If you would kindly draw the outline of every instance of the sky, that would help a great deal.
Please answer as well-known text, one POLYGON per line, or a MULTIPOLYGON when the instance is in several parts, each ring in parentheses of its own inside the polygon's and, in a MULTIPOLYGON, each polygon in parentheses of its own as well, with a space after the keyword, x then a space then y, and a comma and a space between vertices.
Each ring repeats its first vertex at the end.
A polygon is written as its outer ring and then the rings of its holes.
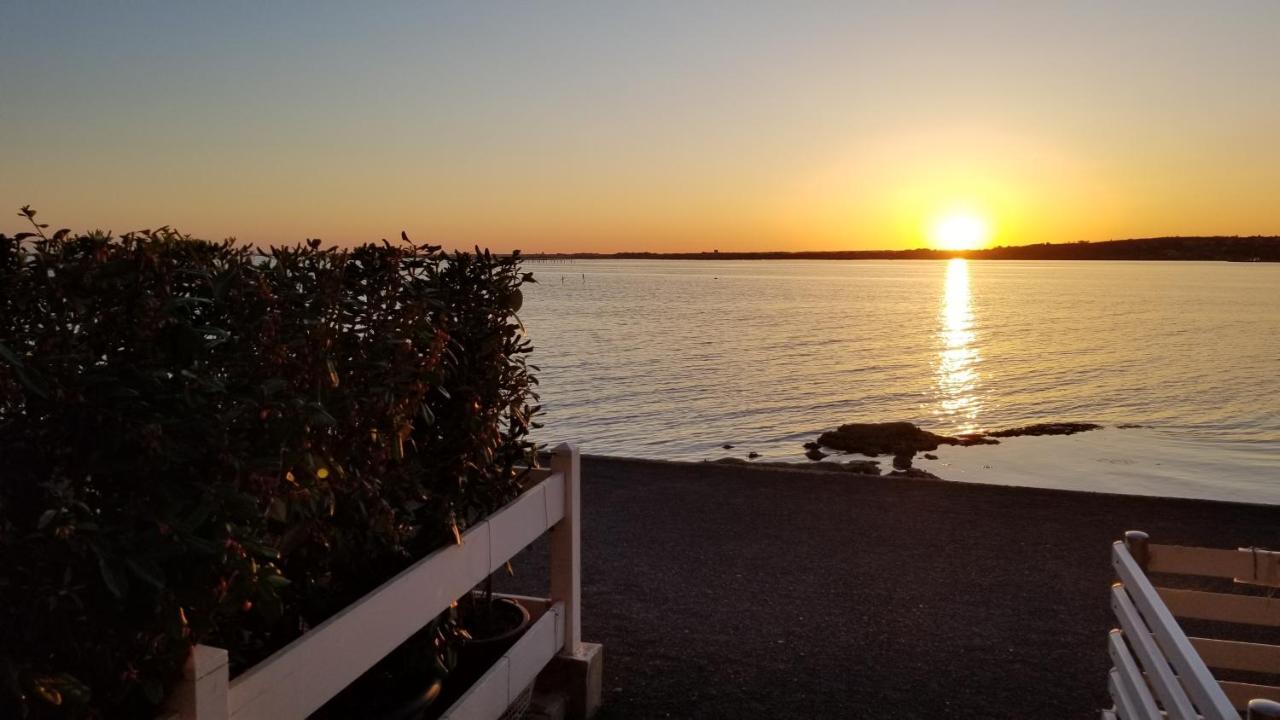
POLYGON ((891 249, 935 244, 932 228, 957 217, 981 219, 992 245, 1183 234, 1280 234, 1280 3, 1274 0, 1075 2, 604 2, 222 3, 3 1, 0 30, 0 232, 22 230, 16 208, 29 203, 53 226, 121 231, 168 224, 199 237, 279 244, 315 237, 345 245, 408 233, 416 240, 528 252, 891 249))

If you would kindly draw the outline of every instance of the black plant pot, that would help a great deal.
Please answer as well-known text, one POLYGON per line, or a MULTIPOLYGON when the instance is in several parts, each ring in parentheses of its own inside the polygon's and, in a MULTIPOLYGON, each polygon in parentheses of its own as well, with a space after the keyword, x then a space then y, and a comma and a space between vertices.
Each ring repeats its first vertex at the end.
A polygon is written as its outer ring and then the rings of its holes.
POLYGON ((419 720, 425 717, 430 717, 442 707, 446 687, 429 656, 430 650, 425 640, 410 639, 411 649, 399 648, 397 656, 388 658, 362 676, 312 716, 321 720, 344 720, 357 717, 375 720, 419 720))
POLYGON ((460 648, 459 665, 482 672, 502 655, 529 626, 531 619, 528 609, 514 599, 499 597, 486 597, 480 593, 471 597, 467 613, 463 616, 462 625, 471 637, 460 648))
POLYGON ((396 698, 383 707, 376 716, 382 720, 418 720, 436 701, 440 697, 443 687, 443 681, 438 677, 429 677, 422 687, 406 691, 406 697, 396 698))
POLYGON ((524 606, 508 598, 490 597, 487 601, 482 593, 476 593, 461 601, 460 623, 471 637, 458 648, 458 663, 444 679, 424 671, 420 674, 416 671, 384 674, 380 686, 366 688, 363 702, 357 702, 357 706, 345 705, 327 717, 364 717, 382 720, 416 720, 435 717, 454 702, 500 658, 530 625, 530 613, 524 606))

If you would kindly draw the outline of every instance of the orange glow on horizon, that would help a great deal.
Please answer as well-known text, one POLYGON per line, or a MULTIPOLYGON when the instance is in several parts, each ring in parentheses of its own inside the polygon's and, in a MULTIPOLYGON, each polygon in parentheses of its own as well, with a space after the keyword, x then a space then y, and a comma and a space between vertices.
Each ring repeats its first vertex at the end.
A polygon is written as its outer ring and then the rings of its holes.
POLYGON ((166 225, 208 240, 232 237, 264 247, 315 238, 347 246, 400 235, 463 250, 477 245, 501 252, 721 252, 893 250, 980 245, 963 221, 936 238, 932 227, 946 211, 970 211, 988 225, 981 247, 1167 236, 1280 234, 1275 198, 1280 160, 1273 119, 1280 115, 1275 37, 1280 3, 1258 3, 1226 13, 1209 3, 1185 3, 1151 23, 1150 9, 1133 2, 1088 9, 1038 3, 930 11, 839 2, 799 14, 779 5, 719 2, 662 10, 596 4, 554 13, 530 3, 497 11, 479 4, 410 3, 379 14, 265 3, 260 13, 225 14, 216 4, 129 4, 70 14, 49 3, 12 3, 7 26, 35 28, 0 45, 0 84, 24 102, 7 104, 0 125, 10 172, 0 176, 0 232, 25 232, 15 208, 28 203, 55 227, 124 231, 166 225), (93 42, 64 42, 62 62, 47 62, 41 38, 105 35, 122 48, 159 46, 146 52, 109 52, 93 42), (359 88, 357 101, 333 102, 334 93, 359 88), (112 168, 111 191, 103 191, 101 169, 112 168), (194 33, 201 37, 197 53, 183 43, 194 33))

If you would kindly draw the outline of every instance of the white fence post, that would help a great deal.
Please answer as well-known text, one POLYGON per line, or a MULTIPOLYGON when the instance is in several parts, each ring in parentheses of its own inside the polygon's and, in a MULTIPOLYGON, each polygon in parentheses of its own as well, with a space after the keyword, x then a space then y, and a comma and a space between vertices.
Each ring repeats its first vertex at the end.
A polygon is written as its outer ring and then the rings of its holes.
POLYGON ((552 471, 564 475, 564 518, 550 530, 550 577, 552 599, 563 602, 565 615, 562 653, 571 656, 579 654, 581 644, 580 618, 581 568, 581 530, 580 526, 581 492, 580 454, 575 444, 565 443, 555 448, 550 462, 552 471))
POLYGON ((185 667, 183 682, 173 691, 168 706, 171 716, 183 720, 227 720, 229 716, 228 694, 229 686, 229 663, 227 650, 203 645, 197 645, 192 648, 185 667))

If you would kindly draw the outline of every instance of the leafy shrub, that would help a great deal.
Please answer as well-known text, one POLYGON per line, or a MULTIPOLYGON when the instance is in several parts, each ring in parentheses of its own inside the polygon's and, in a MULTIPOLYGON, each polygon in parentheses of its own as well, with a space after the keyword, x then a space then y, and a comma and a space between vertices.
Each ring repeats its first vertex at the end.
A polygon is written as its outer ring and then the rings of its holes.
POLYGON ((0 717, 147 717, 179 678, 187 652, 195 642, 226 647, 237 670, 261 659, 515 496, 534 449, 529 441, 535 382, 524 359, 530 347, 516 318, 524 281, 517 259, 402 242, 336 250, 313 242, 261 252, 231 242, 201 242, 166 228, 114 237, 104 233, 47 235, 40 224, 35 232, 0 238, 0 636, 0 717))

